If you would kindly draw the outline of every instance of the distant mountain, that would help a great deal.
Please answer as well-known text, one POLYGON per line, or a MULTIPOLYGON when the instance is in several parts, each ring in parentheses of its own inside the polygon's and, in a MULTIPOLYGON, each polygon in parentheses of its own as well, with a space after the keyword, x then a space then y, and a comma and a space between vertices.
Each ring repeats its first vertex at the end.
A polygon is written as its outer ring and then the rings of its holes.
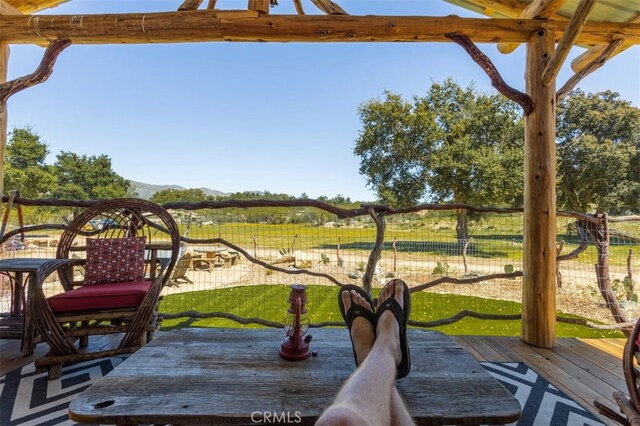
MULTIPOLYGON (((183 190, 188 189, 178 185, 157 185, 134 181, 130 180, 132 188, 139 198, 146 199, 150 199, 152 195, 159 191, 167 189, 183 190)), ((217 196, 224 196, 229 194, 217 190, 213 190, 208 188, 200 188, 206 195, 217 196)))

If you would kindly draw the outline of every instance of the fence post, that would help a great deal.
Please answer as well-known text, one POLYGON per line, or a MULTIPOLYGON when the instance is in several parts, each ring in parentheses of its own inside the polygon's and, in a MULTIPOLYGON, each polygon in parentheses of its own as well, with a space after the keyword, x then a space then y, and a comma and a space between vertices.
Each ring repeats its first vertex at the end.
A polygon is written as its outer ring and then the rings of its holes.
MULTIPOLYGON (((601 294, 612 314, 616 323, 622 323, 627 322, 626 316, 622 310, 611 287, 611 282, 609 272, 609 250, 610 234, 608 226, 608 219, 606 214, 602 214, 597 224, 590 223, 589 229, 595 244, 597 255, 597 262, 594 266, 599 290, 601 294)), ((627 328, 622 330, 628 337, 631 330, 627 328)))
POLYGON ((368 211, 376 225, 376 239, 372 250, 369 257, 365 273, 363 277, 363 287, 366 292, 371 295, 371 287, 375 268, 380 258, 384 242, 384 237, 386 224, 385 223, 384 218, 378 215, 374 207, 369 207, 368 211))

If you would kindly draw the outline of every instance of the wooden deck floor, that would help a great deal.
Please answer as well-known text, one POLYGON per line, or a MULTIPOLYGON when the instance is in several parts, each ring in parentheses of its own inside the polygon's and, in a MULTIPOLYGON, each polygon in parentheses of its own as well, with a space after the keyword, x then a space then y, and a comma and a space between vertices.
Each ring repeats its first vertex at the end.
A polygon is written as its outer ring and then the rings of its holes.
POLYGON ((622 367, 622 356, 625 339, 579 339, 559 338, 555 349, 543 349, 524 344, 518 337, 460 336, 455 336, 456 341, 470 353, 477 361, 506 362, 524 362, 548 380, 552 384, 599 417, 604 422, 611 425, 618 425, 599 414, 593 404, 595 400, 619 412, 613 397, 613 391, 620 391, 628 395, 622 367))
MULTIPOLYGON (((627 393, 622 367, 622 353, 625 341, 621 339, 579 339, 559 338, 555 349, 543 349, 524 344, 516 337, 466 336, 454 336, 457 343, 464 348, 478 361, 505 362, 524 362, 544 377, 551 383, 598 416, 604 422, 610 425, 617 424, 601 416, 593 405, 596 400, 618 412, 617 407, 612 395, 615 390, 627 393)), ((33 361, 47 351, 47 344, 39 344, 33 356, 24 358, 19 352, 19 340, 0 340, 0 376, 33 361)), ((112 335, 93 339, 89 346, 95 349, 111 344, 112 335)))

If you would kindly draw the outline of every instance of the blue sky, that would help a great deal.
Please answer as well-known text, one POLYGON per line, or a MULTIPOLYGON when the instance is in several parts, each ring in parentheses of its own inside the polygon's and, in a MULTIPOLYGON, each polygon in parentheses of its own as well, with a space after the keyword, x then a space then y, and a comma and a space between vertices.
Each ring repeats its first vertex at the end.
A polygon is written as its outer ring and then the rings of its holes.
MULTIPOLYGON (((71 46, 61 54, 48 82, 16 94, 9 101, 9 128, 31 126, 50 147, 50 164, 61 150, 90 155, 106 154, 111 157, 114 170, 127 179, 154 184, 176 184, 187 188, 206 187, 226 192, 255 190, 315 197, 341 195, 368 202, 376 198, 358 172, 359 160, 352 152, 361 125, 356 111, 360 104, 390 90, 408 97, 425 94, 432 82, 452 77, 463 86, 473 83, 482 92, 492 91, 488 78, 458 45, 446 43, 287 44, 253 43, 206 43, 198 44, 71 46)), ((621 93, 621 97, 640 107, 640 47, 636 46, 622 53, 582 81, 578 87, 588 92, 611 90, 621 93)), ((348 1, 339 2, 350 14, 402 14, 478 16, 442 1, 429 0, 397 1, 390 2, 348 1)), ((181 0, 75 0, 45 12, 58 14, 175 11, 181 0)), ((499 53, 493 44, 478 45, 492 59, 506 81, 515 88, 524 89, 524 45, 508 56, 499 53)), ((39 63, 44 49, 34 46, 12 45, 9 66, 9 80, 32 72, 39 63)), ((574 47, 558 79, 558 88, 572 75, 568 63, 584 50, 574 47)), ((218 0, 219 9, 245 9, 246 0, 218 0)), ((295 13, 290 1, 282 0, 272 13, 295 13)), ((314 6, 305 1, 305 12, 316 13, 314 6)))

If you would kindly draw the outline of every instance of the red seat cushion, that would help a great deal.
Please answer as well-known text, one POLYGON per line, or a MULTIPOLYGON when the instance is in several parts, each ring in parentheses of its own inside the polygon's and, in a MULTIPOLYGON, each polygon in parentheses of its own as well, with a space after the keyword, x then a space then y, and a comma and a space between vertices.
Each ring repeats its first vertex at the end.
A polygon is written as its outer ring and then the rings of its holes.
POLYGON ((152 284, 152 281, 135 281, 118 283, 86 285, 48 298, 48 302, 52 310, 56 313, 65 313, 95 311, 101 310, 133 308, 139 306, 152 284))

